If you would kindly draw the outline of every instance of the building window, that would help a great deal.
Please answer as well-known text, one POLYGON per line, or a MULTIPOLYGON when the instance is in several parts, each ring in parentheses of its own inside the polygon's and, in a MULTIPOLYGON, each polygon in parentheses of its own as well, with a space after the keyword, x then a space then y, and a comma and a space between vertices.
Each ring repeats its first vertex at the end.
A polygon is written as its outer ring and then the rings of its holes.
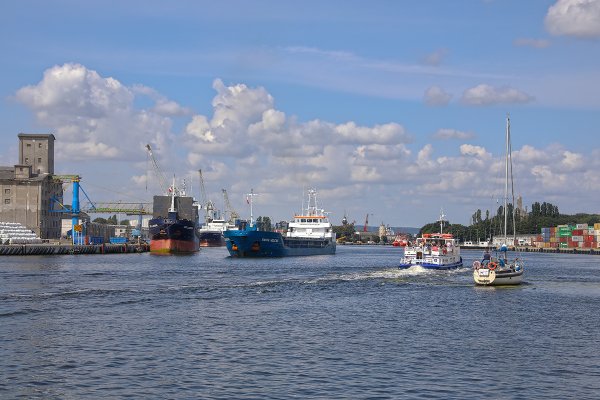
POLYGON ((38 143, 38 147, 41 148, 42 148, 42 143, 38 143))
POLYGON ((42 158, 38 158, 38 163, 41 163, 42 162, 42 158))
POLYGON ((27 147, 31 147, 31 143, 27 143, 26 145, 27 147))
POLYGON ((5 188, 4 193, 8 195, 10 194, 10 188, 5 188))
POLYGON ((6 204, 10 204, 10 199, 5 199, 4 202, 6 204))

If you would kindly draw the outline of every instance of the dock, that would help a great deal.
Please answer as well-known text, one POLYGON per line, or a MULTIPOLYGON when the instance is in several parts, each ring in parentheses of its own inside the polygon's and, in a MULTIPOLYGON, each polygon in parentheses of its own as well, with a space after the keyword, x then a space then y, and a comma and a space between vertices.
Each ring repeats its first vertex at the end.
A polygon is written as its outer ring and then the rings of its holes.
MULTIPOLYGON (((509 251, 526 252, 551 253, 568 254, 579 254, 596 255, 600 255, 600 248, 573 248, 575 247, 567 248, 543 248, 531 246, 521 246, 514 248, 510 246, 509 251)), ((489 247, 469 246, 461 246, 461 249, 476 250, 483 250, 490 249, 489 247)))
POLYGON ((581 254, 596 255, 600 255, 600 248, 549 248, 527 247, 517 247, 517 251, 524 252, 554 253, 571 254, 581 254))
POLYGON ((149 251, 150 246, 145 243, 128 243, 124 244, 110 244, 88 245, 56 244, 26 244, 0 245, 0 255, 14 255, 18 256, 27 255, 57 255, 80 254, 102 254, 125 253, 141 253, 149 251))

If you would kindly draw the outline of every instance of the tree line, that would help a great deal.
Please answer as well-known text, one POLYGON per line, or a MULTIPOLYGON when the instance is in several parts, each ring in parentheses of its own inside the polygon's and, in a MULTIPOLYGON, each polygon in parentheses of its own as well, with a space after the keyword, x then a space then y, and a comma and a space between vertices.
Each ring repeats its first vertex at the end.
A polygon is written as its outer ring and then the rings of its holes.
MULTIPOLYGON (((566 224, 581 224, 586 223, 590 225, 600 222, 600 215, 594 214, 579 213, 573 215, 561 214, 557 206, 547 202, 534 202, 529 212, 518 208, 514 208, 512 203, 507 203, 507 234, 512 235, 514 226, 517 235, 532 234, 540 234, 543 227, 553 227, 566 224), (512 215, 514 209, 514 224, 512 215)), ((496 211, 495 215, 491 217, 489 209, 484 211, 478 209, 472 215, 469 227, 461 224, 452 224, 448 221, 443 221, 443 233, 451 233, 461 241, 473 241, 490 239, 504 234, 504 207, 500 206, 496 211)), ((419 234, 439 232, 440 226, 439 221, 427 224, 421 228, 419 234)))

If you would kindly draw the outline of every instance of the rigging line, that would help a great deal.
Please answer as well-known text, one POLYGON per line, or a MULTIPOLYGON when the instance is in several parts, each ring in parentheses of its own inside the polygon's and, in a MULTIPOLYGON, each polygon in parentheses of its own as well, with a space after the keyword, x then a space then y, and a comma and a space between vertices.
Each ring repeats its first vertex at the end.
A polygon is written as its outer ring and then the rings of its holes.
POLYGON ((516 230, 515 207, 516 207, 515 200, 514 187, 513 174, 512 151, 512 140, 510 132, 510 121, 509 123, 509 146, 510 154, 509 158, 510 164, 510 177, 511 181, 512 203, 512 211, 513 233, 513 244, 516 237, 516 230))

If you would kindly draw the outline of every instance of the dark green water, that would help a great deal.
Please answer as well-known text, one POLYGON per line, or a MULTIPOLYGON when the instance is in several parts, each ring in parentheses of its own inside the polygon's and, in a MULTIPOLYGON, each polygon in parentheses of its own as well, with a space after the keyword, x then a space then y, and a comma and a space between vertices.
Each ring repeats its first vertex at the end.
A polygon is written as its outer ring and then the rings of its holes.
MULTIPOLYGON (((335 256, 253 260, 228 258, 225 248, 204 249, 195 256, 157 256, 146 254, 85 255, 42 257, 0 257, 0 398, 56 399, 119 398, 286 399, 291 398, 352 399, 461 399, 600 398, 600 257, 584 255, 527 254, 526 284, 511 288, 482 288, 473 286, 470 267, 455 271, 396 270, 402 250, 390 247, 339 246, 335 256)), ((481 252, 462 251, 466 266, 481 252)))

